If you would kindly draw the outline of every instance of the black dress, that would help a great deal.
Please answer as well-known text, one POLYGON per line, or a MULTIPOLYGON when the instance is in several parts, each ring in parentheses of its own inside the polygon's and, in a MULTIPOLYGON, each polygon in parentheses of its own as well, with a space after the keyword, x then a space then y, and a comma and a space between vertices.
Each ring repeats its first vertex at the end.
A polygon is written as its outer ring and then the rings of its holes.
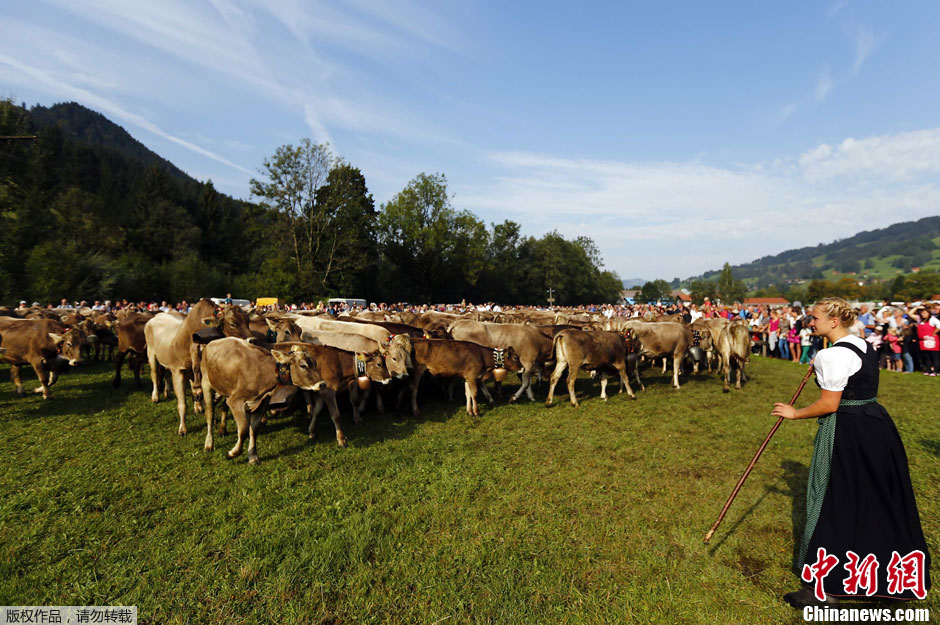
MULTIPOLYGON (((867 344, 865 352, 850 343, 840 342, 830 348, 851 348, 862 360, 862 368, 849 378, 836 414, 820 419, 820 428, 814 453, 813 465, 825 464, 818 452, 825 419, 834 419, 828 477, 817 519, 807 503, 807 534, 804 538, 800 568, 816 563, 819 547, 838 558, 838 563, 823 580, 826 595, 849 597, 842 583, 850 574, 844 566, 848 560, 846 553, 851 550, 861 559, 872 553, 878 561, 876 598, 916 599, 915 592, 909 589, 899 594, 889 592, 889 574, 899 570, 888 571, 895 551, 902 558, 918 550, 923 553, 923 588, 930 589, 930 557, 922 530, 910 478, 906 454, 895 424, 885 409, 876 401, 879 371, 876 352, 867 344)), ((811 490, 814 473, 818 474, 820 466, 811 466, 811 490)), ((867 591, 863 588, 855 594, 864 596, 867 591)))

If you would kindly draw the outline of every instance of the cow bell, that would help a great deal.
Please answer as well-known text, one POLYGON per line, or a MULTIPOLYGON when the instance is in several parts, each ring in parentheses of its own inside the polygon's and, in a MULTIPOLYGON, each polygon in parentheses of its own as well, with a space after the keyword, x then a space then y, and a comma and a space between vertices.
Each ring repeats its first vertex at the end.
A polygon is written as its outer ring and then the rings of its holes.
POLYGON ((493 377, 496 382, 502 383, 505 379, 507 374, 507 370, 502 367, 498 367, 493 370, 493 377))
POLYGON ((369 389, 371 385, 371 381, 369 377, 365 375, 357 377, 357 382, 359 390, 365 391, 369 389))

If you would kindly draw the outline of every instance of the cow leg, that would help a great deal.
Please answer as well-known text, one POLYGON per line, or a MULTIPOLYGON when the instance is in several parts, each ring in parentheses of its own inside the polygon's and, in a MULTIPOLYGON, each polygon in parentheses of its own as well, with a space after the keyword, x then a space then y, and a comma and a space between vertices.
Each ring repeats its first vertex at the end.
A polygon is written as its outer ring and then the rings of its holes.
POLYGON ((526 366, 525 371, 523 371, 520 377, 521 381, 521 386, 509 400, 510 403, 515 403, 525 391, 530 401, 535 401, 535 397, 532 390, 531 375, 532 366, 526 366))
POLYGON ((12 364, 10 369, 11 377, 12 382, 16 388, 17 395, 21 396, 25 396, 25 389, 21 381, 20 375, 21 371, 21 365, 16 364, 12 364))
POLYGON ((361 393, 361 399, 359 403, 359 409, 358 407, 360 413, 365 411, 367 401, 370 396, 372 392, 371 386, 361 393))
POLYGON ((465 388, 465 396, 466 410, 467 414, 472 416, 472 408, 470 392, 468 382, 465 380, 464 384, 465 388))
POLYGON ((49 389, 49 381, 50 375, 45 366, 41 360, 30 363, 34 370, 40 382, 40 386, 34 389, 34 393, 42 393, 44 399, 49 399, 51 396, 51 392, 49 389))
POLYGON ((117 357, 115 360, 115 372, 114 376, 112 380, 112 387, 117 388, 121 385, 121 371, 125 357, 126 357, 126 352, 118 352, 117 357))
POLYGON ((418 406, 417 397, 419 386, 426 368, 416 365, 409 379, 410 379, 409 386, 410 386, 413 414, 415 418, 419 417, 420 413, 418 406))
POLYGON ((347 442, 341 428, 340 421, 340 413, 336 401, 336 393, 331 389, 325 389, 321 392, 327 393, 326 401, 336 432, 336 439, 339 446, 344 448, 347 447, 347 442))
POLYGON ((607 401, 608 397, 606 393, 606 389, 608 382, 608 377, 606 372, 600 372, 600 382, 601 392, 600 396, 603 401, 607 401))
MULTIPOLYGON (((177 400, 177 406, 180 423, 178 430, 178 434, 182 436, 186 435, 187 431, 185 418, 186 414, 185 381, 185 377, 183 371, 173 370, 171 373, 174 392, 177 400)), ((242 407, 242 412, 244 415, 244 410, 242 407)))
POLYGON ((360 411, 359 391, 355 381, 349 388, 350 402, 352 406, 354 423, 358 425, 362 422, 360 411))
POLYGON ((551 406, 553 402, 554 392, 556 386, 567 366, 566 362, 562 359, 558 359, 555 369, 552 374, 550 381, 548 395, 545 404, 547 406, 551 406))
POLYGON ((724 358, 722 358, 723 380, 724 378, 723 387, 723 392, 730 392, 730 363, 726 363, 724 358))
POLYGON ((667 371, 667 360, 665 357, 663 358, 662 371, 663 375, 665 375, 667 371))
POLYGON ((479 385, 479 387, 490 406, 495 406, 495 402, 493 397, 487 388, 485 381, 479 385))
POLYGON ((267 402, 263 402, 256 410, 250 413, 249 420, 249 443, 247 451, 250 465, 255 465, 260 464, 260 459, 258 456, 256 446, 258 430, 261 424, 262 418, 265 412, 267 402))
POLYGON ((633 394, 633 390, 630 386, 630 374, 627 370, 627 363, 624 361, 616 364, 617 372, 620 376, 620 391, 617 392, 622 394, 623 389, 627 389, 627 395, 629 395, 631 399, 636 399, 636 395, 633 394))
MULTIPOLYGON (((497 397, 501 400, 503 399, 502 390, 502 383, 494 380, 494 386, 496 393, 497 397)), ((521 375, 520 378, 521 380, 521 375)))
POLYGON ((199 383, 194 379, 189 379, 190 387, 193 395, 194 411, 197 414, 201 414, 204 410, 204 400, 201 388, 201 382, 199 383))
POLYGON ((642 382, 640 378, 640 372, 639 359, 636 360, 634 367, 634 376, 639 390, 645 391, 645 387, 642 382))
POLYGON ((308 400, 308 413, 310 414, 311 418, 310 424, 308 430, 308 436, 310 439, 314 439, 315 424, 318 416, 324 405, 324 399, 319 393, 315 402, 312 407, 308 400))
POLYGON ((383 394, 381 390, 375 390, 376 404, 376 408, 379 414, 383 415, 387 414, 384 407, 383 394))
POLYGON ((248 419, 246 415, 244 402, 240 398, 231 397, 227 399, 227 404, 232 412, 236 422, 237 430, 236 441, 235 445, 226 455, 226 459, 233 459, 241 455, 244 436, 247 432, 248 428, 248 419))
POLYGON ((743 370, 744 366, 743 362, 739 362, 737 367, 736 376, 736 384, 735 386, 736 390, 741 390, 742 386, 741 386, 743 374, 743 370))
POLYGON ((673 385, 676 390, 679 390, 680 386, 679 381, 679 373, 680 371, 682 358, 678 355, 673 355, 673 385))
POLYGON ((56 383, 59 376, 59 372, 57 368, 52 368, 47 371, 47 386, 50 387, 56 383))
MULTIPOLYGON (((228 414, 227 403, 224 402, 224 397, 217 393, 214 395, 213 404, 220 404, 220 424, 218 429, 218 433, 220 436, 226 434, 227 424, 227 418, 228 414)), ((213 398, 211 394, 209 397, 213 398)))
POLYGON ((204 412, 207 426, 207 432, 204 447, 205 452, 210 452, 214 450, 213 429, 213 413, 214 405, 211 386, 208 381, 208 376, 202 376, 201 391, 206 399, 204 412))
POLYGON ((139 353, 131 352, 128 358, 128 364, 134 374, 135 380, 135 386, 138 388, 142 388, 141 375, 143 364, 143 359, 139 353))
POLYGON ((575 385, 580 367, 569 366, 568 371, 567 385, 571 404, 576 408, 580 406, 576 398, 575 391, 575 385))
POLYGON ((448 403, 453 402, 454 389, 456 384, 456 378, 450 378, 447 383, 447 391, 448 403))
POLYGON ((465 380, 465 393, 467 398, 468 414, 475 416, 479 415, 477 403, 477 379, 472 376, 465 380))
POLYGON ((151 378, 153 385, 153 389, 151 397, 151 403, 159 403, 159 385, 161 377, 159 373, 157 360, 154 351, 149 345, 147 349, 148 362, 151 374, 151 378))

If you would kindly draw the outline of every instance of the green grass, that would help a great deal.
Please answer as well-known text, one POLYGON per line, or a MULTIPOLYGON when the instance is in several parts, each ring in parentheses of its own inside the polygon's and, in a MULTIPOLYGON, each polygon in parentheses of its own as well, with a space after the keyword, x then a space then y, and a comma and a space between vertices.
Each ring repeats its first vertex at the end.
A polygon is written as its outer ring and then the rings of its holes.
MULTIPOLYGON (((315 442, 306 438, 306 424, 294 416, 272 418, 259 439, 260 467, 225 460, 224 451, 234 442, 233 423, 212 454, 203 452, 204 420, 191 418, 189 437, 178 438, 174 403, 149 404, 149 394, 126 385, 113 391, 107 365, 84 366, 62 377, 51 400, 14 397, 7 367, 0 367, 0 419, 5 434, 0 479, 0 600, 3 604, 138 605, 143 623, 787 623, 803 621, 779 596, 798 585, 792 567, 796 535, 802 530, 804 492, 815 422, 786 422, 780 429, 709 546, 701 541, 756 448, 773 424, 771 401, 788 401, 805 367, 754 357, 744 391, 723 394, 715 377, 695 376, 676 393, 658 371, 644 372, 647 389, 635 403, 620 394, 603 403, 596 382, 580 379, 583 407, 573 410, 562 393, 551 410, 541 404, 499 405, 474 419, 463 413, 462 402, 425 398, 423 417, 367 415, 364 425, 352 426, 347 407, 343 421, 350 448, 337 449, 329 419, 321 416, 315 442)), ((905 442, 925 533, 935 558, 940 552, 940 421, 936 418, 940 384, 935 378, 884 372, 880 397, 895 419, 905 442)), ((940 614, 936 591, 922 605, 940 614)), ((808 403, 816 392, 810 386, 799 404, 808 403)))

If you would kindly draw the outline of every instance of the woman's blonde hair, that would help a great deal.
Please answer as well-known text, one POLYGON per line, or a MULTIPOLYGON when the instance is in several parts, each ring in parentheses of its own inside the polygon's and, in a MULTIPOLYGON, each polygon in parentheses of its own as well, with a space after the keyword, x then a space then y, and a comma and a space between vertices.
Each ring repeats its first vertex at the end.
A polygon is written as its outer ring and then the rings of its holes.
POLYGON ((829 317, 839 319, 841 325, 847 328, 852 326, 855 322, 857 318, 857 314, 851 307, 847 301, 841 298, 835 297, 830 297, 818 301, 814 304, 829 317))

